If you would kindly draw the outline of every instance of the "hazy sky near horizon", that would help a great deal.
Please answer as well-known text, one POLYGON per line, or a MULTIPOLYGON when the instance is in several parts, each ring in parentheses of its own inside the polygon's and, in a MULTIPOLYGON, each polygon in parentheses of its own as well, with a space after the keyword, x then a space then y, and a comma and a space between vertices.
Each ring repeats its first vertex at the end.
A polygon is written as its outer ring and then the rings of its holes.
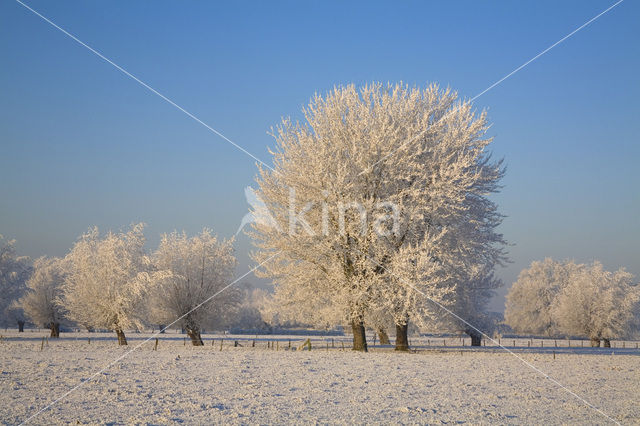
MULTIPOLYGON (((454 89, 469 99, 611 5, 613 1, 525 2, 314 2, 306 5, 295 2, 135 2, 27 1, 29 5, 262 160, 270 164, 268 130, 285 116, 300 119, 300 110, 315 92, 323 93, 338 84, 400 81, 423 87, 432 81, 454 89)), ((257 169, 252 159, 12 0, 0 2, 0 234, 16 239, 19 252, 30 256, 63 255, 90 225, 113 230, 138 221, 146 222, 151 247, 157 243, 159 234, 176 229, 194 233, 207 226, 223 237, 232 237, 248 208, 243 189, 252 184, 257 169)), ((475 101, 477 109, 488 109, 495 157, 504 157, 508 168, 503 191, 495 197, 506 217, 501 229, 508 241, 512 264, 498 272, 508 288, 523 267, 546 256, 587 261, 600 258, 608 269, 624 266, 640 277, 640 193, 640 141, 640 2, 626 1, 475 101)), ((250 267, 248 238, 242 234, 236 243, 240 275, 250 267)), ((504 300, 498 296, 492 308, 501 311, 504 300)))

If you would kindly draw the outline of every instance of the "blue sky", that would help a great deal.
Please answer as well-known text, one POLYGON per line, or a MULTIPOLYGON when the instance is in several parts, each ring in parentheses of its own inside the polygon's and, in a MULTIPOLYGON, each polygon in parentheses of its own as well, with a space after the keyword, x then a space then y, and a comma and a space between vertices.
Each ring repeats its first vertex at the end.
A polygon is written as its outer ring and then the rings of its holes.
MULTIPOLYGON (((606 1, 530 2, 369 2, 345 4, 338 2, 219 2, 27 2, 32 7, 266 162, 272 139, 266 132, 284 116, 299 117, 301 108, 315 92, 323 93, 337 84, 399 81, 422 86, 434 82, 457 89, 462 97, 472 97, 612 4, 606 1)), ((77 237, 91 225, 113 230, 139 220, 147 223, 150 244, 154 246, 160 233, 179 228, 193 234, 206 225, 225 238, 234 234, 247 209, 243 189, 254 182, 255 161, 144 88, 12 0, 0 3, 0 234, 18 239, 18 249, 26 255, 64 255, 77 237)), ((627 0, 580 32, 475 101, 476 106, 489 112, 494 155, 505 158, 508 168, 504 190, 496 198, 507 217, 501 229, 510 243, 512 264, 498 272, 508 286, 531 261, 548 256, 586 261, 600 258, 609 269, 624 266, 639 277, 640 231, 639 167, 640 101, 640 3, 627 0)), ((250 242, 242 235, 237 243, 241 274, 249 268, 250 242)), ((492 308, 502 310, 503 299, 497 298, 492 308)))

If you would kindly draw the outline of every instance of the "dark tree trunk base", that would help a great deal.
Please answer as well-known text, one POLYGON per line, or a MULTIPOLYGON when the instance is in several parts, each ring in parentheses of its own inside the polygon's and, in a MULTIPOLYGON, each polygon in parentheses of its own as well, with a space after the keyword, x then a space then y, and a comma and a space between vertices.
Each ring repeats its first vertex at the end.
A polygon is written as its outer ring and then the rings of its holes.
POLYGON ((377 332, 379 339, 381 345, 388 345, 390 344, 390 340, 387 333, 386 332, 383 328, 379 328, 377 331, 377 332))
POLYGON ((603 339, 603 347, 608 348, 612 347, 611 346, 610 340, 608 339, 603 339))
POLYGON ((121 345, 127 345, 127 342, 126 337, 124 331, 120 330, 116 330, 116 332, 118 339, 118 344, 121 345))
POLYGON ((482 335, 476 331, 474 330, 467 330, 466 332, 471 338, 471 345, 474 346, 481 346, 482 340, 482 335))
POLYGON ((366 340, 365 328, 363 322, 358 320, 352 320, 353 344, 353 350, 367 352, 368 350, 366 340))
POLYGON ((395 351, 409 351, 408 336, 408 323, 405 324, 396 324, 396 330, 395 351))
POLYGON ((600 339, 595 338, 591 338, 591 347, 600 347, 600 339))
POLYGON ((25 322, 23 321, 19 321, 17 322, 18 324, 18 332, 24 332, 24 328, 25 322))
POLYGON ((199 331, 189 330, 187 330, 188 337, 190 338, 193 346, 203 346, 204 344, 201 338, 201 335, 199 331))
POLYGON ((60 334, 59 327, 60 327, 59 323, 53 322, 50 325, 50 331, 51 329, 50 337, 53 338, 59 338, 59 332, 60 334))

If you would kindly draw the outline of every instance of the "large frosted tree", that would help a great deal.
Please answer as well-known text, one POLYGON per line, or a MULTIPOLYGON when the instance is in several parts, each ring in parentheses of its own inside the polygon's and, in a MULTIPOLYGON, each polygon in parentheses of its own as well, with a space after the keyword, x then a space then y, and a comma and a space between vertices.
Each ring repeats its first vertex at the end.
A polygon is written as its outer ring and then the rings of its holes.
POLYGON ((175 232, 163 235, 160 245, 154 255, 154 264, 156 269, 154 289, 151 298, 151 317, 154 322, 164 324, 172 322, 179 318, 182 326, 186 331, 195 346, 202 345, 201 331, 204 326, 223 325, 237 309, 242 301, 243 292, 235 287, 224 288, 230 284, 236 264, 236 259, 233 252, 233 240, 219 240, 205 228, 201 234, 190 238, 184 233, 175 232))
POLYGON ((144 224, 134 224, 128 232, 111 233, 101 236, 97 227, 91 229, 79 238, 66 258, 69 263, 69 270, 63 285, 63 302, 70 319, 89 328, 105 328, 115 331, 120 345, 127 345, 125 330, 131 328, 142 328, 146 312, 145 298, 150 284, 151 261, 144 251, 145 238, 143 232, 144 224))
POLYGON ((62 286, 64 282, 66 271, 66 263, 63 259, 57 258, 40 257, 34 263, 33 268, 33 272, 26 284, 27 290, 23 297, 18 302, 19 306, 23 309, 26 315, 34 324, 41 325, 46 325, 50 327, 51 332, 50 336, 55 338, 59 337, 59 333, 60 323, 63 321, 65 312, 61 301, 62 291, 62 286))
POLYGON ((24 327, 25 319, 23 311, 15 302, 23 295, 26 289, 25 284, 31 273, 30 258, 23 256, 18 256, 15 250, 15 240, 5 240, 0 234, 0 324, 5 326, 18 324, 18 329, 21 333, 24 327))
POLYGON ((457 100, 457 94, 432 85, 423 90, 402 85, 385 86, 376 83, 357 89, 353 86, 338 87, 324 97, 316 95, 304 112, 306 123, 297 125, 285 119, 275 132, 274 171, 260 168, 258 177, 260 209, 253 209, 256 220, 251 233, 258 248, 254 258, 261 263, 277 252, 275 259, 264 264, 261 274, 274 280, 276 296, 291 294, 297 299, 327 307, 326 318, 338 317, 352 325, 355 350, 366 350, 364 323, 379 324, 380 314, 393 319, 397 331, 396 348, 406 349, 407 322, 427 323, 434 320, 433 302, 451 304, 456 286, 464 285, 456 250, 474 253, 474 262, 463 262, 462 267, 483 262, 483 249, 502 242, 493 229, 500 218, 486 196, 498 189, 497 184, 503 172, 500 163, 492 162, 486 149, 491 139, 484 136, 488 126, 485 113, 476 114, 469 103, 457 100), (478 232, 463 229, 461 222, 471 218, 478 232))

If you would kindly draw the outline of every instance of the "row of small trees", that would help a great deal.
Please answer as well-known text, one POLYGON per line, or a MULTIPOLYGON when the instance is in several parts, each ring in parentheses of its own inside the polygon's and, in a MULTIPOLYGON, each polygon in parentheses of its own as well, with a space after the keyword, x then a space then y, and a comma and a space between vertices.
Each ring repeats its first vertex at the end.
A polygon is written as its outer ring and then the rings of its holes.
POLYGON ((611 338, 628 338, 638 333, 640 326, 640 286, 633 283, 633 275, 622 269, 612 272, 606 271, 600 261, 589 264, 578 264, 572 261, 557 262, 549 258, 542 261, 533 262, 528 269, 523 270, 507 295, 505 322, 517 332, 553 336, 559 335, 572 336, 582 336, 590 338, 593 346, 599 346, 602 340, 605 347, 609 347, 611 338))
MULTIPOLYGON (((26 283, 24 294, 8 306, 16 310, 21 309, 34 324, 48 324, 51 328, 51 337, 58 337, 60 324, 68 320, 90 329, 107 329, 115 331, 120 345, 127 344, 124 329, 140 329, 146 324, 167 324, 177 322, 186 330, 194 345, 202 345, 200 334, 202 327, 224 324, 239 308, 244 295, 238 287, 224 288, 230 283, 236 263, 231 240, 219 240, 206 229, 191 239, 183 233, 164 234, 157 250, 149 256, 144 250, 145 240, 142 223, 132 226, 128 232, 100 234, 96 227, 81 236, 65 258, 38 258, 29 269, 30 275, 28 279, 18 276, 16 261, 0 263, 13 266, 14 271, 2 272, 2 279, 17 295, 21 287, 20 278, 26 283), (15 277, 10 283, 4 277, 15 277)), ((4 246, 7 252, 14 247, 12 243, 4 246)))

